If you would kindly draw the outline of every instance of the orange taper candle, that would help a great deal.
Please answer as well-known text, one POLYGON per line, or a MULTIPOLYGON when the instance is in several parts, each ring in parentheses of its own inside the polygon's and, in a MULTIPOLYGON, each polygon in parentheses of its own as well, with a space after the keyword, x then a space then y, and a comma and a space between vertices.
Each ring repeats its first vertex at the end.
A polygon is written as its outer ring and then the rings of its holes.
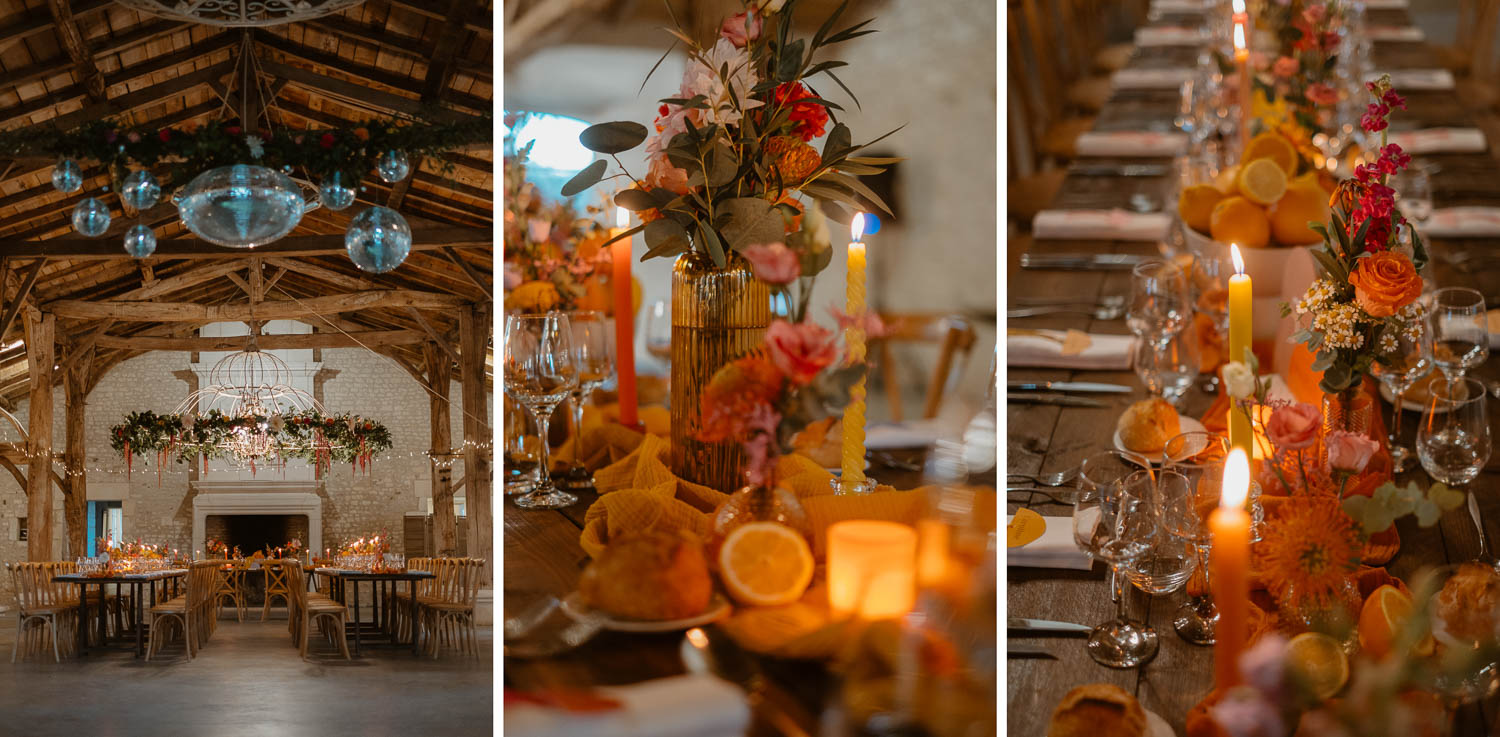
POLYGON ((1250 124, 1253 112, 1252 89, 1249 64, 1248 35, 1248 23, 1236 22, 1233 29, 1234 57, 1236 63, 1239 87, 1241 154, 1247 150, 1250 137, 1250 124))
MULTIPOLYGON (((634 348, 631 261, 632 238, 625 237, 612 243, 612 280, 613 304, 616 326, 616 360, 618 377, 619 422, 632 428, 638 424, 638 405, 634 348)), ((617 235, 629 228, 629 213, 623 208, 617 208, 617 226, 611 236, 617 235)))
POLYGON ((1238 661, 1248 639, 1250 516, 1245 507, 1250 481, 1248 458, 1243 450, 1235 447, 1230 453, 1225 463, 1220 504, 1210 517, 1209 523, 1212 536, 1211 563, 1211 588, 1219 615, 1215 630, 1215 684, 1221 691, 1238 684, 1240 680, 1238 661))

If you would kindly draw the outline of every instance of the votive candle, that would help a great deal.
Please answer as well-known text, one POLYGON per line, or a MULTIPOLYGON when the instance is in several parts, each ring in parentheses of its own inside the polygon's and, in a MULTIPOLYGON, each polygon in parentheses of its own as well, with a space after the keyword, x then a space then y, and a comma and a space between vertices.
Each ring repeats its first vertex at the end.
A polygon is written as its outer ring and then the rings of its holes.
POLYGON ((834 617, 856 616, 868 620, 894 618, 910 612, 915 600, 917 533, 912 527, 893 522, 872 520, 847 520, 830 525, 827 534, 827 567, 829 606, 834 617))

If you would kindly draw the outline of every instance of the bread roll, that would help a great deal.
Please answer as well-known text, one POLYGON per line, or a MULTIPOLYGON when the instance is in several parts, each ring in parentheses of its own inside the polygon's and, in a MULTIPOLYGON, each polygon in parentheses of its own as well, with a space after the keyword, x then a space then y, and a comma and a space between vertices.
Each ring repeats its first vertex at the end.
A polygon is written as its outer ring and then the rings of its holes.
POLYGON ((701 543, 693 533, 647 531, 630 534, 612 542, 585 570, 580 580, 579 589, 585 604, 619 617, 641 620, 671 620, 695 616, 707 610, 712 594, 712 583, 701 543))
POLYGON ((1089 684, 1074 688, 1065 695, 1056 708, 1050 721, 1046 737, 1144 737, 1148 724, 1144 710, 1136 699, 1124 690, 1110 684, 1089 684))
POLYGON ((1175 409, 1163 399, 1153 398, 1132 404, 1120 417, 1117 428, 1121 441, 1128 450, 1140 453, 1160 453, 1169 439, 1180 433, 1180 419, 1175 409))

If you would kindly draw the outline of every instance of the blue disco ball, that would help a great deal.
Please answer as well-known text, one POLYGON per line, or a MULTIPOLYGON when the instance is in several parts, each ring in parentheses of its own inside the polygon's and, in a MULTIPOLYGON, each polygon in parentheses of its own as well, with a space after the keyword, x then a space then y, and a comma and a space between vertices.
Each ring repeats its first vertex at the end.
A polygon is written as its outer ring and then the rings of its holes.
POLYGON ((120 196, 123 202, 128 206, 138 211, 144 211, 154 206, 158 201, 161 194, 161 187, 150 171, 140 170, 134 172, 127 176, 122 185, 120 196))
POLYGON ((368 209, 358 215, 350 222, 345 236, 346 252, 360 270, 377 273, 385 273, 398 267, 406 258, 411 250, 412 238, 410 227, 403 217, 392 209, 376 206, 368 209))
POLYGON ((51 176, 54 187, 59 191, 65 193, 71 193, 79 191, 82 187, 83 181, 81 169, 77 163, 70 159, 61 159, 54 168, 51 176))
POLYGON ((157 240, 153 229, 143 224, 138 224, 130 228, 126 233, 124 241, 124 249, 131 256, 138 259, 148 257, 156 250, 157 240))
POLYGON ((407 155, 403 151, 391 150, 383 154, 377 162, 377 173, 384 182, 393 184, 405 180, 410 173, 411 169, 407 155))
POLYGON ((111 218, 109 209, 100 199, 91 197, 80 202, 74 207, 71 218, 73 226, 78 233, 87 237, 100 237, 109 229, 111 218))
POLYGON ((356 194, 352 188, 343 185, 341 173, 335 172, 331 177, 323 182, 319 187, 319 197, 324 207, 334 211, 343 210, 355 202, 356 194))

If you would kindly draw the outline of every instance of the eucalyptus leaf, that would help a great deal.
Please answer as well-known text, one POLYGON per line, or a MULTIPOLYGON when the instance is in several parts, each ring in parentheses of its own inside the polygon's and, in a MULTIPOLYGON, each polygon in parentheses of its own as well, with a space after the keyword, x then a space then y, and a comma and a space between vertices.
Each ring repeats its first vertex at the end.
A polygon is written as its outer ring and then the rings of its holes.
POLYGON ((571 178, 561 189, 562 196, 571 197, 589 189, 600 181, 608 165, 607 161, 601 159, 595 161, 571 178))
POLYGON ((1466 497, 1465 492, 1452 489, 1441 483, 1435 483, 1428 489, 1427 497, 1443 511, 1450 511, 1458 508, 1464 504, 1466 497))
POLYGON ((713 228, 700 221, 698 228, 700 235, 700 241, 705 247, 717 266, 723 269, 727 264, 727 259, 723 245, 713 228))
POLYGON ((645 224, 644 231, 648 249, 641 259, 672 256, 687 252, 691 247, 687 231, 683 225, 672 219, 664 218, 645 224))
POLYGON ((706 184, 711 187, 721 187, 734 181, 738 173, 739 161, 732 150, 722 142, 716 142, 707 155, 706 184))
POLYGON ((852 147, 852 135, 849 128, 845 124, 839 123, 832 128, 827 135, 821 156, 825 162, 835 157, 843 154, 852 147))
POLYGON ((799 39, 786 45, 781 49, 776 70, 776 78, 783 82, 791 82, 796 80, 800 69, 802 68, 803 53, 805 42, 799 39))
POLYGON ((645 141, 648 135, 648 130, 644 125, 631 121, 614 121, 594 125, 584 130, 579 137, 580 142, 588 149, 599 153, 614 154, 630 150, 645 141))
POLYGON ((658 204, 654 198, 646 192, 639 189, 630 188, 619 192, 614 197, 615 204, 628 210, 636 212, 657 208, 658 204))
POLYGON ((828 180, 850 189, 862 196, 870 203, 894 219, 894 215, 890 208, 879 195, 854 177, 832 172, 824 175, 823 179, 828 180))
POLYGON ((783 242, 785 233, 785 225, 779 212, 763 199, 755 197, 744 197, 725 200, 718 209, 726 216, 719 227, 731 249, 738 250, 750 245, 783 242))

